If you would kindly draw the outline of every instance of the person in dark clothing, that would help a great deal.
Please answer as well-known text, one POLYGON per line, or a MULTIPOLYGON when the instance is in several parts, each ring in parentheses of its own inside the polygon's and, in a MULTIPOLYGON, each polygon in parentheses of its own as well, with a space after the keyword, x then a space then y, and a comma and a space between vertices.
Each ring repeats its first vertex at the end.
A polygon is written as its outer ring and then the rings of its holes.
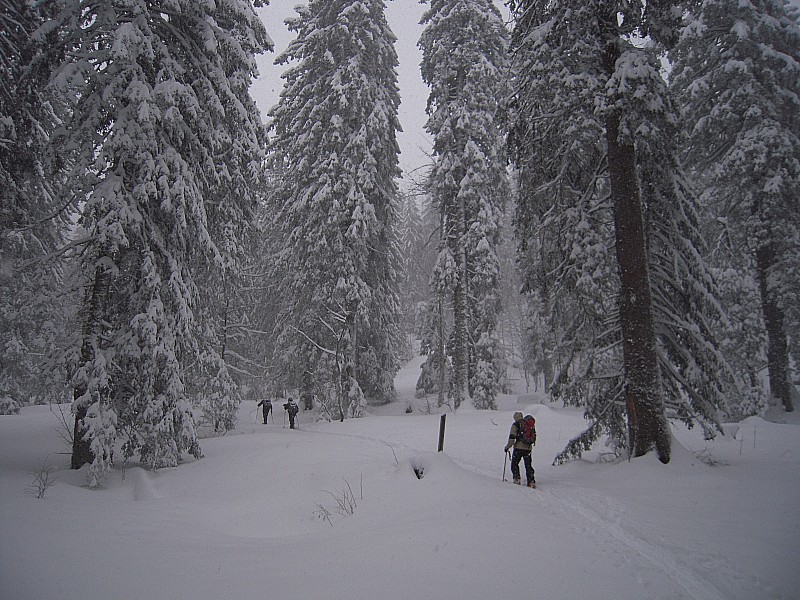
POLYGON ((295 429, 295 417, 299 411, 299 407, 295 402, 291 396, 283 406, 288 413, 290 422, 290 429, 295 429))
POLYGON ((521 484, 520 467, 520 460, 524 461, 527 483, 528 487, 536 488, 534 470, 532 466, 532 444, 524 442, 523 435, 523 414, 520 412, 514 412, 514 422, 511 427, 508 442, 505 447, 506 454, 513 447, 513 452, 511 462, 511 469, 514 483, 521 484))
POLYGON ((259 402, 257 406, 261 406, 263 413, 263 423, 266 424, 268 423, 268 417, 272 409, 272 403, 270 399, 264 399, 259 402))

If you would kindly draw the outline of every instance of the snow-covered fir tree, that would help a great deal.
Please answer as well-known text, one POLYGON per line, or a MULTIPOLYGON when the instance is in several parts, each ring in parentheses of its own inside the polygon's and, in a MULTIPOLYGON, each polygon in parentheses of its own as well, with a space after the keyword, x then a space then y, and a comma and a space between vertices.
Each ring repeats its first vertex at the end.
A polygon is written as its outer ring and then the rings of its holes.
POLYGON ((280 386, 274 339, 274 330, 277 320, 281 294, 270 277, 271 273, 263 258, 273 251, 275 233, 272 227, 272 217, 266 197, 258 207, 253 234, 249 236, 243 265, 235 273, 235 285, 225 294, 224 319, 227 342, 225 360, 234 378, 249 398, 258 400, 280 392, 280 386))
POLYGON ((112 1, 96 4, 64 0, 47 27, 57 32, 64 57, 51 82, 64 96, 76 99, 72 113, 54 136, 54 143, 68 154, 70 168, 64 193, 72 201, 80 222, 71 244, 81 248, 72 276, 85 290, 80 316, 82 330, 64 354, 72 370, 76 411, 72 467, 90 463, 94 482, 110 466, 117 441, 122 441, 124 457, 136 455, 151 467, 175 465, 184 451, 200 457, 192 409, 192 392, 202 390, 202 403, 218 427, 231 427, 238 397, 221 354, 221 341, 208 308, 208 287, 216 287, 237 259, 241 233, 251 217, 263 171, 265 132, 248 86, 256 72, 254 56, 272 46, 250 0, 227 0, 211 3, 177 0, 164 7, 141 0, 112 1))
POLYGON ((731 398, 725 407, 725 416, 732 421, 739 421, 750 416, 763 415, 769 407, 767 392, 763 383, 762 373, 767 361, 765 353, 767 343, 761 308, 761 302, 755 268, 750 264, 751 258, 737 248, 732 248, 723 228, 718 228, 714 220, 707 220, 708 237, 713 244, 709 257, 720 291, 719 296, 721 304, 725 307, 726 318, 717 322, 712 321, 711 325, 718 334, 723 355, 737 375, 739 393, 731 398))
POLYGON ((63 401, 64 397, 47 387, 44 367, 45 357, 55 344, 63 341, 64 324, 67 319, 64 302, 55 298, 61 273, 55 250, 63 241, 63 235, 68 225, 65 212, 57 206, 52 186, 59 176, 59 159, 47 150, 49 136, 59 117, 60 104, 46 94, 45 87, 54 59, 47 34, 38 30, 48 14, 46 7, 18 1, 3 0, 0 4, 0 158, 0 339, 0 414, 17 412, 22 404, 50 400, 63 401))
POLYGON ((395 227, 399 147, 397 143, 399 94, 397 88, 395 38, 385 18, 383 0, 312 0, 289 25, 297 36, 277 62, 297 61, 284 73, 285 85, 279 103, 273 110, 271 153, 277 184, 272 196, 275 235, 274 280, 282 296, 277 345, 285 366, 287 387, 301 387, 301 395, 315 394, 336 418, 362 416, 367 398, 381 403, 394 397, 393 377, 399 366, 398 351, 401 338, 395 267, 398 263, 395 227))
POLYGON ((517 246, 514 234, 513 217, 515 213, 513 202, 515 195, 513 189, 510 193, 512 204, 506 209, 500 229, 501 239, 497 252, 502 276, 500 283, 500 296, 503 300, 503 309, 500 315, 498 337, 506 364, 500 368, 501 378, 501 387, 504 393, 510 393, 509 381, 521 375, 525 383, 526 392, 540 391, 539 382, 535 377, 536 371, 533 367, 533 356, 529 351, 535 348, 527 348, 528 318, 530 314, 529 297, 520 293, 522 282, 517 256, 517 246))
POLYGON ((676 14, 666 3, 584 2, 509 2, 515 17, 513 123, 510 148, 518 173, 520 193, 517 223, 525 288, 545 310, 546 320, 538 320, 540 343, 556 368, 552 392, 568 402, 584 405, 591 425, 567 446, 561 460, 578 455, 605 433, 615 447, 639 456, 655 449, 661 461, 669 461, 670 443, 667 414, 689 421, 699 420, 711 433, 732 377, 705 319, 720 314, 714 282, 703 262, 697 203, 676 159, 679 125, 659 68, 658 56, 675 41, 677 30, 676 14))
POLYGON ((426 358, 415 386, 415 395, 419 398, 424 398, 433 393, 437 393, 437 407, 443 406, 446 400, 446 394, 451 376, 451 365, 447 357, 447 339, 451 326, 452 317, 446 304, 447 288, 437 285, 446 283, 444 277, 440 277, 437 267, 438 250, 442 220, 442 216, 426 194, 422 209, 422 219, 427 232, 425 246, 425 286, 426 292, 416 308, 415 317, 415 333, 420 343, 419 348, 420 354, 426 358))
MULTIPOLYGON (((751 278, 758 282, 762 317, 767 339, 766 350, 770 396, 788 411, 793 410, 790 346, 800 323, 798 296, 800 292, 800 83, 800 28, 797 7, 781 0, 754 0, 739 3, 722 0, 704 0, 693 3, 685 16, 685 28, 673 55, 672 83, 682 105, 690 137, 685 156, 705 190, 704 199, 713 208, 713 237, 727 248, 715 255, 729 283, 737 280, 746 285, 751 278)), ((756 384, 752 360, 762 352, 750 355, 751 389, 756 384)), ((737 321, 740 327, 748 326, 745 320, 737 321)), ((744 320, 752 316, 740 313, 744 320)))
POLYGON ((399 286, 403 308, 404 328, 410 334, 417 330, 416 318, 421 304, 427 299, 430 293, 428 282, 435 260, 435 233, 424 213, 419 199, 416 194, 407 191, 402 198, 398 234, 401 263, 401 282, 399 286))
MULTIPOLYGON (((421 21, 425 28, 419 41, 423 56, 421 67, 423 79, 430 88, 427 110, 429 117, 425 127, 433 138, 433 163, 428 179, 431 199, 441 216, 440 245, 433 285, 437 294, 446 294, 453 314, 452 330, 449 334, 447 352, 452 365, 449 395, 455 409, 469 396, 477 408, 494 408, 503 364, 497 337, 498 315, 500 311, 498 246, 500 225, 508 190, 501 109, 505 86, 508 34, 498 10, 490 0, 432 0, 421 21)), ((441 305, 446 299, 440 298, 436 301, 441 305)))

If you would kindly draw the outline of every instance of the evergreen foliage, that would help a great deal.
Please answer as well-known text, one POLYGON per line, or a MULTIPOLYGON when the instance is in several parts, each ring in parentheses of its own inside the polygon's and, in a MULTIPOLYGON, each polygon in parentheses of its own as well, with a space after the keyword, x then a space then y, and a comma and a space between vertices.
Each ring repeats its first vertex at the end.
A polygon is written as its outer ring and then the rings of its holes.
POLYGON ((280 101, 271 114, 273 168, 277 178, 275 193, 271 197, 276 238, 274 278, 283 299, 279 314, 277 345, 288 384, 301 386, 301 394, 315 393, 320 400, 336 405, 338 418, 363 415, 367 395, 372 401, 383 402, 393 399, 401 338, 397 289, 396 178, 399 174, 397 141, 399 95, 396 83, 394 37, 385 19, 383 0, 312 0, 306 7, 298 7, 299 16, 289 24, 297 36, 278 61, 297 61, 284 74, 285 84, 280 101))
POLYGON ((433 286, 440 298, 436 303, 441 307, 448 301, 453 314, 452 327, 448 337, 447 353, 452 365, 449 396, 455 409, 469 395, 477 408, 494 408, 500 384, 502 360, 497 336, 498 316, 500 311, 498 246, 499 228, 508 191, 500 99, 504 96, 508 34, 497 8, 489 0, 432 0, 422 20, 425 27, 419 42, 423 55, 421 67, 423 79, 430 88, 427 129, 433 137, 434 160, 428 179, 432 203, 439 210, 441 222, 439 255, 433 277, 433 286))
POLYGON ((73 468, 87 465, 94 486, 121 452, 154 468, 175 465, 186 452, 199 458, 201 429, 221 433, 233 428, 242 391, 260 398, 295 386, 308 405, 315 396, 324 415, 340 419, 363 416, 366 406, 394 400, 394 376, 408 352, 408 332, 416 331, 426 357, 416 392, 491 410, 506 381, 506 355, 542 381, 555 398, 584 407, 588 425, 555 459, 566 462, 604 439, 614 453, 639 456, 653 450, 669 461, 669 417, 714 435, 720 419, 762 414, 769 404, 762 373, 766 364, 772 401, 792 411, 793 368, 800 355, 800 208, 800 13, 786 0, 660 0, 507 0, 515 21, 511 38, 492 0, 431 0, 422 20, 422 77, 430 88, 426 128, 433 138, 433 159, 422 204, 411 194, 399 195, 397 58, 383 0, 310 0, 289 23, 297 37, 277 62, 290 64, 268 136, 248 88, 257 74, 254 56, 272 46, 251 0, 135 0, 0 2, 0 414, 17 412, 24 402, 64 401, 64 375, 74 402, 73 468), (503 243, 508 157, 514 165, 519 278, 502 277, 512 262, 503 243), (520 287, 524 293, 513 316, 500 305, 520 287), (661 60, 670 59, 669 88, 661 60))
POLYGON ((65 191, 79 217, 80 253, 73 276, 85 290, 81 313, 82 333, 63 354, 73 378, 76 413, 73 468, 90 461, 94 483, 111 464, 116 441, 122 440, 124 457, 136 455, 151 467, 176 465, 183 452, 201 456, 193 415, 193 392, 217 428, 231 428, 238 395, 223 360, 221 338, 210 306, 218 301, 210 293, 239 260, 243 232, 251 219, 263 173, 264 129, 248 88, 256 69, 254 56, 272 45, 249 0, 202 3, 180 0, 161 7, 141 0, 95 4, 64 0, 46 27, 57 33, 64 56, 51 81, 58 94, 76 99, 71 115, 55 133, 53 142, 69 154, 65 191))
POLYGON ((225 360, 233 377, 248 397, 259 400, 280 392, 280 376, 275 359, 274 329, 276 325, 281 295, 275 284, 270 278, 271 272, 268 266, 264 264, 264 257, 272 255, 276 243, 271 214, 266 197, 259 205, 252 233, 249 237, 242 268, 236 271, 234 280, 225 296, 225 333, 226 345, 225 360))
POLYGON ((65 214, 57 208, 52 185, 58 180, 59 159, 47 150, 50 133, 58 120, 60 105, 47 97, 44 88, 55 58, 47 49, 48 36, 34 37, 48 13, 44 6, 4 0, 0 4, 0 155, 0 340, 0 414, 17 413, 20 406, 29 402, 64 401, 56 387, 47 385, 45 374, 45 357, 58 342, 63 340, 68 313, 62 310, 64 303, 56 299, 56 290, 61 277, 61 270, 53 251, 61 244, 68 223, 65 214))
MULTIPOLYGON (((705 0, 693 3, 685 16, 685 27, 673 57, 672 83, 681 103, 690 135, 685 157, 704 189, 704 199, 714 213, 708 232, 719 244, 713 258, 729 284, 739 283, 744 299, 754 280, 758 284, 763 325, 765 329, 770 395, 788 411, 793 409, 791 393, 790 334, 800 325, 797 299, 800 285, 800 122, 800 28, 797 9, 780 0, 756 0, 739 3, 705 0)), ((765 353, 752 347, 760 334, 750 335, 744 344, 740 334, 754 326, 750 311, 735 310, 732 344, 750 355, 748 360, 734 350, 735 359, 746 378, 746 387, 759 396, 755 359, 765 353)))
MULTIPOLYGON (((713 324, 714 328, 719 334, 723 354, 737 376, 739 393, 731 397, 725 408, 725 416, 730 420, 736 422, 750 416, 763 415, 768 408, 768 398, 760 375, 766 364, 766 335, 761 310, 761 301, 754 268, 748 264, 748 256, 738 251, 734 254, 729 253, 725 243, 719 243, 710 255, 711 265, 730 265, 729 267, 717 266, 712 269, 720 290, 720 301, 725 308, 727 319, 713 324)), ((714 231, 708 237, 713 239, 714 231)))
MULTIPOLYGON (((533 295, 534 305, 544 309, 545 319, 534 319, 539 346, 556 369, 551 392, 568 403, 586 406, 586 416, 593 424, 556 459, 566 460, 581 453, 605 434, 613 449, 639 455, 656 448, 662 461, 669 458, 669 432, 662 411, 691 423, 700 422, 711 435, 734 376, 720 354, 709 321, 722 318, 716 287, 703 259, 697 202, 676 159, 679 123, 659 69, 658 55, 676 38, 677 24, 674 13, 661 3, 648 3, 646 9, 627 3, 554 1, 510 2, 515 18, 513 41, 514 71, 510 148, 519 180, 519 205, 516 220, 525 291, 533 295), (641 198, 646 270, 644 289, 649 291, 655 359, 635 407, 630 399, 634 371, 624 349, 626 322, 642 311, 625 308, 644 288, 626 290, 619 276, 638 266, 619 261, 629 257, 632 240, 621 226, 619 189, 615 193, 613 160, 632 160, 632 175, 624 180, 629 192, 641 198), (652 421, 638 425, 633 417, 648 408, 652 421), (651 429, 640 440, 640 428, 651 429)), ((633 350, 651 352, 644 337, 633 350)))
POLYGON ((401 294, 404 330, 409 334, 417 330, 417 313, 421 303, 429 296, 428 279, 433 268, 435 258, 433 237, 435 233, 424 218, 418 199, 414 194, 406 193, 402 198, 399 225, 399 255, 401 260, 399 286, 401 294))

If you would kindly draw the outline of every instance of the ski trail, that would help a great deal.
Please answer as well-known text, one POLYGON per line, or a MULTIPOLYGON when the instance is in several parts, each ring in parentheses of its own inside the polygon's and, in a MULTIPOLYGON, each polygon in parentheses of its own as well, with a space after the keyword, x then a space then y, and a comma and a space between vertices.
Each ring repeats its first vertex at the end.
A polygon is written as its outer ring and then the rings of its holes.
MULTIPOLYGON (((574 491, 567 494, 558 494, 551 490, 537 490, 536 494, 548 499, 548 504, 561 507, 563 511, 579 515, 589 522, 595 531, 602 532, 615 541, 630 549, 650 563, 659 571, 681 588, 694 600, 727 600, 727 596, 721 593, 716 586, 688 566, 678 561, 673 552, 666 548, 660 547, 626 531, 619 523, 623 517, 622 510, 610 515, 611 519, 605 518, 599 513, 574 498, 574 491)), ((605 501, 598 497, 600 503, 605 501)), ((589 492, 585 490, 580 493, 589 492)))
POLYGON ((411 453, 418 453, 420 450, 416 446, 388 441, 379 437, 348 432, 327 431, 314 426, 314 423, 309 426, 307 425, 302 431, 334 437, 340 437, 364 441, 368 442, 394 450, 399 449, 411 453))
MULTIPOLYGON (((688 598, 695 600, 728 600, 729 596, 719 591, 715 584, 707 579, 696 569, 680 560, 673 550, 648 541, 625 529, 621 524, 624 517, 623 511, 611 505, 608 499, 589 490, 573 490, 558 484, 552 484, 533 490, 524 489, 524 493, 532 495, 534 501, 539 503, 554 515, 560 515, 560 520, 593 536, 603 538, 632 551, 634 555, 645 561, 657 572, 683 590, 688 598), (575 514, 590 525, 582 528, 575 519, 575 514), (590 502, 595 505, 607 508, 606 514, 589 506, 590 502), (590 497, 590 501, 575 499, 576 494, 583 498, 590 497)), ((403 454, 412 454, 420 451, 416 446, 388 441, 375 436, 352 433, 324 431, 317 429, 314 433, 351 438, 398 450, 403 454)), ((450 456, 454 463, 467 471, 496 480, 496 474, 482 465, 454 456, 450 456)), ((700 557, 705 564, 715 564, 714 571, 723 570, 732 582, 741 577, 737 570, 717 557, 700 557)), ((402 460, 396 453, 395 458, 402 460)))

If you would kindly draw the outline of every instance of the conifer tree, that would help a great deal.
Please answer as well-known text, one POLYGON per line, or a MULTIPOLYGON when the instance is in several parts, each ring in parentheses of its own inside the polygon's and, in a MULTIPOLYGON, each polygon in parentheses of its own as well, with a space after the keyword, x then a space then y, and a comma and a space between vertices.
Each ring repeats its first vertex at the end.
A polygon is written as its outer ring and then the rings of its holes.
POLYGON ((732 397, 725 408, 726 419, 736 422, 750 416, 763 415, 769 406, 769 398, 762 381, 763 366, 767 364, 765 351, 767 346, 766 333, 763 322, 760 297, 754 269, 750 263, 752 258, 738 248, 732 248, 723 228, 707 227, 708 236, 714 243, 709 255, 715 277, 720 289, 720 302, 725 308, 727 318, 710 323, 721 339, 720 347, 727 361, 737 375, 739 394, 732 397))
POLYGON ((428 281, 432 268, 430 245, 430 239, 433 233, 426 225, 415 195, 408 193, 403 196, 402 200, 399 224, 399 248, 401 263, 401 271, 400 286, 405 330, 410 333, 416 330, 415 322, 418 305, 425 300, 429 294, 428 281))
POLYGON ((433 163, 429 177, 431 199, 441 215, 440 249, 434 286, 439 292, 448 294, 454 318, 447 348, 453 368, 449 394, 455 409, 469 396, 477 408, 495 408, 495 399, 499 389, 501 358, 497 335, 498 314, 500 310, 498 245, 499 227, 508 190, 500 103, 504 90, 508 34, 498 10, 490 0, 432 0, 421 21, 425 26, 419 42, 423 55, 421 66, 423 79, 430 88, 427 129, 433 137, 433 163))
POLYGON ((273 110, 271 153, 278 183, 272 198, 276 236, 274 280, 283 298, 279 316, 278 345, 289 385, 301 387, 301 395, 314 393, 336 405, 336 417, 362 416, 367 395, 374 401, 388 401, 394 396, 393 378, 398 368, 399 312, 395 267, 397 263, 396 217, 396 178, 399 174, 397 141, 399 94, 397 89, 395 39, 385 19, 383 0, 312 0, 289 25, 297 36, 278 61, 298 61, 282 75, 286 82, 279 103, 273 110))
POLYGON ((55 135, 54 142, 69 152, 70 168, 67 190, 79 215, 81 252, 74 276, 84 288, 81 335, 64 353, 72 368, 76 412, 72 467, 90 463, 94 483, 111 464, 116 443, 122 440, 125 457, 137 454, 150 467, 176 465, 183 452, 201 456, 193 417, 189 379, 204 390, 204 402, 221 428, 230 427, 238 399, 221 355, 221 343, 207 309, 206 286, 217 282, 236 260, 241 232, 251 217, 258 185, 262 178, 264 133, 259 114, 247 88, 256 72, 254 56, 272 45, 249 0, 203 3, 181 0, 160 7, 141 0, 89 4, 71 0, 60 3, 60 9, 48 26, 57 33, 66 57, 51 79, 64 95, 77 99, 71 115, 55 135))
POLYGON ((670 459, 670 436, 667 415, 702 423, 711 435, 732 376, 705 320, 719 313, 715 285, 703 261, 696 201, 677 160, 678 120, 659 70, 658 55, 673 44, 677 31, 676 13, 669 2, 628 3, 622 2, 525 1, 509 3, 515 15, 513 123, 510 147, 519 173, 520 197, 517 224, 526 288, 548 312, 546 331, 557 372, 551 391, 571 403, 584 404, 591 426, 571 442, 557 460, 575 457, 605 433, 615 447, 638 457, 654 449, 664 463, 670 459))
POLYGON ((48 12, 45 6, 4 0, 0 4, 0 148, 0 339, 0 414, 17 412, 22 404, 48 399, 63 400, 59 395, 52 396, 44 382, 44 356, 61 340, 68 314, 62 310, 64 303, 53 298, 62 272, 53 252, 63 241, 62 236, 67 226, 65 213, 56 206, 53 183, 60 177, 58 158, 47 150, 49 136, 58 120, 60 106, 57 100, 46 96, 45 85, 55 57, 48 48, 48 36, 38 31, 48 12))
POLYGON ((714 211, 716 235, 729 249, 716 255, 727 259, 718 266, 739 271, 738 279, 745 283, 749 277, 757 281, 766 340, 770 396, 787 411, 793 410, 789 332, 796 331, 800 321, 797 307, 800 266, 800 114, 800 28, 797 9, 782 0, 756 0, 740 3, 712 0, 693 3, 685 18, 685 28, 675 52, 672 81, 684 110, 690 135, 686 158, 705 188, 705 199, 714 211))

